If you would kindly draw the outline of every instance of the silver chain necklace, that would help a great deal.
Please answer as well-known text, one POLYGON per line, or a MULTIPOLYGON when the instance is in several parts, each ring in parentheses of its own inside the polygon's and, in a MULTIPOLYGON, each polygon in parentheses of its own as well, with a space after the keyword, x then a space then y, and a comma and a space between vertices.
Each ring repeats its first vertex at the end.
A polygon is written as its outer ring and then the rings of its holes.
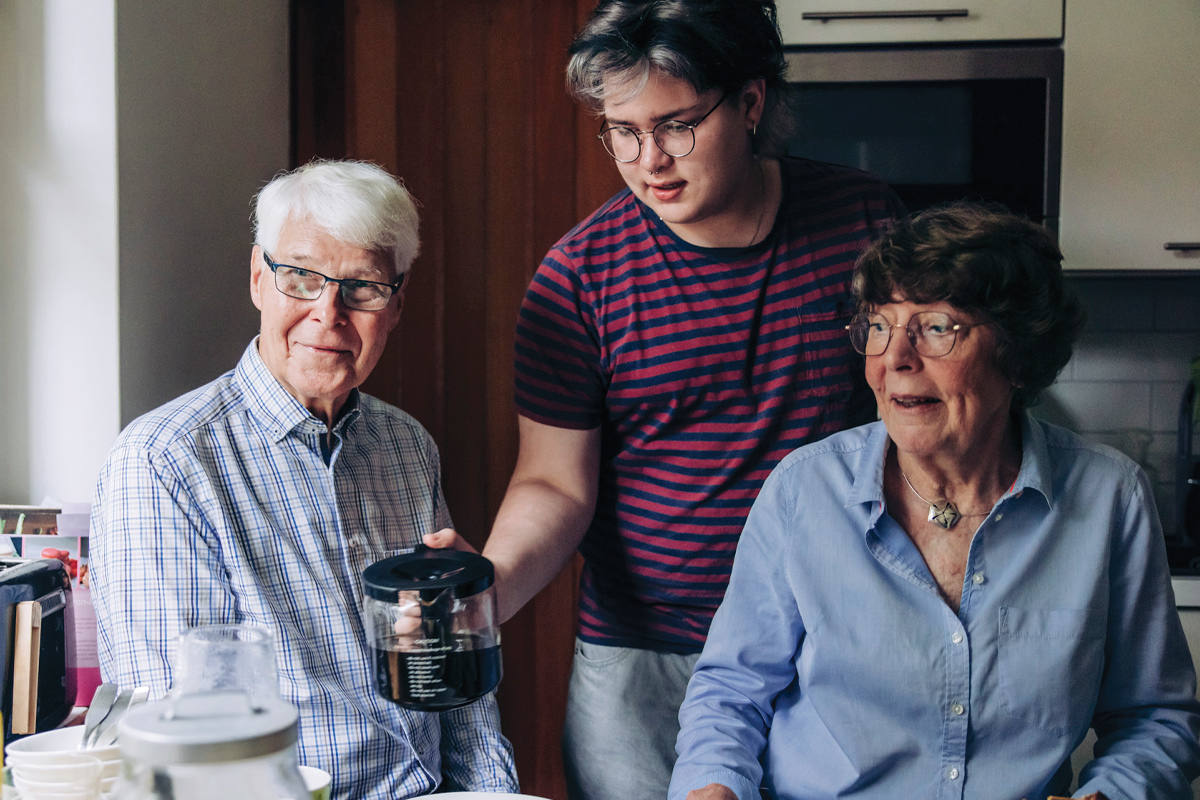
POLYGON ((910 482, 905 473, 901 469, 901 474, 906 484, 916 497, 929 506, 928 520, 946 529, 952 529, 962 517, 980 517, 987 516, 988 512, 972 514, 962 514, 952 501, 947 500, 941 504, 930 502, 920 495, 910 482))

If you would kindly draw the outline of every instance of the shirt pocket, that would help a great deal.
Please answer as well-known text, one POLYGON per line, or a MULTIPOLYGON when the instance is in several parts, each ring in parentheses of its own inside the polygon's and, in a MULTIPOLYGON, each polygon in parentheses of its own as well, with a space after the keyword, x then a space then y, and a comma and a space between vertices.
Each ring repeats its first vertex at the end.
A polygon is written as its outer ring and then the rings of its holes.
POLYGON ((999 703, 1004 713, 1060 737, 1076 735, 1089 725, 1103 673, 1106 621, 1103 612, 1090 609, 1036 609, 1001 607, 999 623, 998 673, 999 703))

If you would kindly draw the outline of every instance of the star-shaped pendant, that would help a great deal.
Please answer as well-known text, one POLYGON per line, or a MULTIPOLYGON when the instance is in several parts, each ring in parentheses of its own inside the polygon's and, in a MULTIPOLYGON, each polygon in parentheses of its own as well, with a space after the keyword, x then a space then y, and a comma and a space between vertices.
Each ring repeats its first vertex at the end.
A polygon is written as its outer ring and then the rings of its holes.
POLYGON ((939 506, 935 504, 930 504, 929 511, 928 520, 946 529, 951 529, 962 516, 952 502, 947 502, 943 505, 939 506))

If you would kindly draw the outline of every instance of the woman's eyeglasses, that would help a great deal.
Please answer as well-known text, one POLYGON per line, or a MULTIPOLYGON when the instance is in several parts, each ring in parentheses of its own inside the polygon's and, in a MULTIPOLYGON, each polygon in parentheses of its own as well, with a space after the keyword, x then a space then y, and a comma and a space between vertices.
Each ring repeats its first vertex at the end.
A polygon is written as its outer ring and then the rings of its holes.
POLYGON ((940 357, 948 354, 954 347, 959 332, 976 326, 956 323, 949 315, 942 312, 926 311, 912 315, 905 325, 893 325, 880 313, 856 315, 846 327, 852 345, 857 352, 867 356, 883 355, 889 345, 893 329, 898 328, 904 329, 911 345, 918 354, 928 357, 940 357))

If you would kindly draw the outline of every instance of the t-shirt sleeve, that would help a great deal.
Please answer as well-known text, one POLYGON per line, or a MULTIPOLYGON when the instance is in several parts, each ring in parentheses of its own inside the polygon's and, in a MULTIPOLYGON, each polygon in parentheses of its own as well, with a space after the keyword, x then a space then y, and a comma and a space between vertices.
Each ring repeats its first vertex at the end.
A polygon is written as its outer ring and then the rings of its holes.
POLYGON ((583 281, 561 249, 555 248, 546 256, 531 282, 520 309, 515 340, 515 400, 519 414, 535 421, 557 427, 586 430, 598 427, 602 421, 607 381, 601 362, 601 352, 595 316, 585 294, 583 281))

